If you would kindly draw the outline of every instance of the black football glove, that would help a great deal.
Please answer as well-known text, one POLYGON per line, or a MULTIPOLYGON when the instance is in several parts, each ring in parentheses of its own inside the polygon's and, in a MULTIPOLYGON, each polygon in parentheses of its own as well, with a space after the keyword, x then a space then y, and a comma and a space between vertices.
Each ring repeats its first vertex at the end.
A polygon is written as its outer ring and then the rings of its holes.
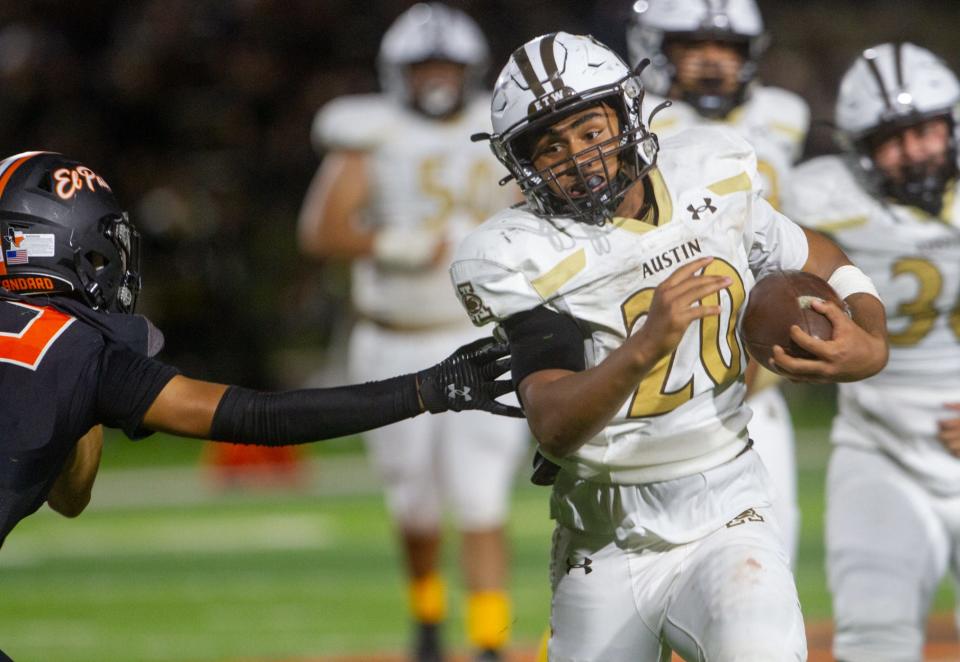
POLYGON ((561 469, 561 467, 548 459, 536 449, 532 463, 533 469, 530 480, 534 485, 543 486, 550 486, 554 484, 561 469))
POLYGON ((462 346, 440 363, 416 374, 420 397, 426 409, 432 413, 438 413, 446 411, 483 410, 494 414, 522 418, 524 414, 520 408, 496 402, 496 398, 513 390, 510 379, 500 380, 495 379, 508 371, 510 366, 509 347, 491 338, 483 338, 462 346))

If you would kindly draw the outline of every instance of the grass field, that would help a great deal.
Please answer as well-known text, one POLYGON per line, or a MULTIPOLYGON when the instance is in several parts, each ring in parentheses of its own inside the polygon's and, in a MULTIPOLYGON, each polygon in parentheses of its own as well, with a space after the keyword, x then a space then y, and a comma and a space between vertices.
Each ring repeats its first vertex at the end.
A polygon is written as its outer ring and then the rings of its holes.
MULTIPOLYGON (((312 448, 313 478, 299 493, 240 494, 216 492, 196 467, 200 447, 194 442, 155 438, 136 445, 110 439, 93 504, 81 518, 69 522, 45 509, 17 527, 0 554, 0 646, 17 661, 69 662, 196 661, 319 659, 340 654, 406 650, 408 631, 403 583, 380 495, 353 440, 312 448)), ((510 527, 513 548, 512 591, 515 602, 515 637, 519 647, 532 647, 547 621, 548 595, 546 572, 551 525, 547 515, 547 491, 521 482, 516 491, 510 527)), ((823 469, 828 451, 823 428, 807 428, 799 430, 801 505, 804 520, 797 576, 804 612, 812 622, 829 618, 822 554, 823 469)), ((462 646, 459 589, 453 582, 448 640, 462 646)), ((449 573, 456 575, 456 549, 452 538, 444 556, 449 573)), ((937 610, 949 610, 953 598, 946 586, 937 597, 937 610)))

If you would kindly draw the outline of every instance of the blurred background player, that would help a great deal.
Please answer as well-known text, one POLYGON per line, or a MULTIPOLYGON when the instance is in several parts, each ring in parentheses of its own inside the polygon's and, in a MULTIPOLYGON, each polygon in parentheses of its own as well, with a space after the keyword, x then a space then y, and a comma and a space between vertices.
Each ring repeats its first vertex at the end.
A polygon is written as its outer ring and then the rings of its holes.
MULTIPOLYGON (((763 183, 763 196, 777 209, 780 205, 780 188, 801 153, 809 126, 809 109, 799 96, 786 90, 761 84, 756 78, 760 58, 769 42, 761 14, 754 0, 640 0, 634 3, 627 35, 630 64, 636 67, 644 57, 651 61, 641 74, 647 90, 652 93, 645 104, 650 111, 665 97, 673 103, 654 115, 650 128, 661 140, 693 126, 718 125, 731 127, 751 143, 757 153, 757 167, 763 183)), ((793 428, 787 404, 777 385, 779 377, 751 362, 746 374, 749 406, 754 413, 748 427, 777 491, 775 508, 791 558, 795 561, 800 524, 793 428)))
POLYGON ((874 281, 885 303, 889 324, 890 361, 886 368, 872 379, 839 386, 839 411, 832 428, 833 449, 827 479, 827 564, 836 630, 833 655, 844 662, 921 660, 927 614, 933 594, 948 566, 957 577, 960 546, 960 357, 960 198, 957 194, 957 105, 960 100, 960 84, 952 71, 933 53, 909 43, 886 43, 865 50, 843 76, 834 116, 846 154, 816 158, 798 167, 787 188, 785 208, 797 221, 831 235, 874 281))
MULTIPOLYGON (((470 134, 489 126, 489 98, 477 92, 488 58, 487 44, 477 25, 467 15, 438 3, 416 4, 395 21, 383 37, 378 63, 384 94, 338 98, 318 112, 313 137, 326 156, 306 196, 300 218, 299 235, 301 249, 311 256, 353 261, 353 302, 360 317, 350 343, 350 369, 352 378, 367 381, 439 355, 474 333, 451 289, 447 269, 452 249, 479 221, 513 200, 497 183, 504 172, 485 146, 471 143, 470 134)), ((449 505, 461 534, 462 567, 468 592, 466 614, 468 641, 484 660, 497 660, 509 633, 509 602, 505 591, 507 555, 504 526, 512 477, 526 450, 527 428, 515 421, 493 421, 469 415, 458 420, 451 417, 406 423, 366 435, 368 449, 384 483, 389 509, 398 526, 409 574, 411 607, 416 627, 415 659, 425 662, 443 659, 438 630, 446 612, 444 583, 438 572, 443 504, 449 505)))
POLYGON ((687 660, 806 660, 803 624, 787 554, 771 508, 767 474, 748 437, 742 373, 747 364, 736 331, 737 317, 756 276, 773 269, 802 268, 826 278, 854 274, 839 293, 853 309, 852 320, 837 305, 813 304, 836 325, 829 343, 796 332, 794 339, 819 357, 810 361, 794 359, 775 348, 778 367, 797 380, 856 380, 876 373, 887 360, 883 311, 870 283, 831 242, 790 222, 760 197, 761 186, 751 145, 728 128, 699 127, 659 143, 642 121, 643 87, 637 75, 611 50, 591 37, 560 32, 536 37, 514 51, 496 82, 491 110, 494 133, 486 138, 525 194, 526 204, 501 211, 472 233, 459 247, 450 273, 467 312, 475 324, 500 323, 511 343, 513 378, 543 455, 561 467, 553 487, 550 516, 556 521, 551 560, 552 600, 549 658, 555 662, 665 660, 672 649, 687 660))

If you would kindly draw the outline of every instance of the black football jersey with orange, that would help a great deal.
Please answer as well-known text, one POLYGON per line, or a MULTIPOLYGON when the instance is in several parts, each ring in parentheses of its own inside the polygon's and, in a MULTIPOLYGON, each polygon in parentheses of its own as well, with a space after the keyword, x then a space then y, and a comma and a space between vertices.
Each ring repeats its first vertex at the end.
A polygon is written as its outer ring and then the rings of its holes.
POLYGON ((140 427, 145 411, 177 370, 145 356, 146 342, 123 342, 129 335, 110 332, 113 317, 121 328, 129 329, 133 316, 103 314, 69 305, 53 305, 46 298, 38 304, 15 296, 11 299, 0 298, 0 400, 3 410, 0 421, 0 545, 17 522, 39 509, 78 439, 98 423, 123 429, 132 439, 150 434, 140 427))

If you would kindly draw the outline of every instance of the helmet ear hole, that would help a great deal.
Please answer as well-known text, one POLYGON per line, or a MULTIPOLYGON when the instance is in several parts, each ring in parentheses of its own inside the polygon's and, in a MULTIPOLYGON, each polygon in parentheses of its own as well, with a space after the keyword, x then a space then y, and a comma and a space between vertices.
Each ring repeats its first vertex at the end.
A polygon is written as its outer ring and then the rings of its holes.
POLYGON ((37 184, 37 188, 44 191, 48 193, 54 193, 53 181, 52 177, 49 171, 45 171, 41 177, 37 184))
POLYGON ((96 251, 90 251, 85 254, 86 260, 93 266, 96 271, 99 271, 109 265, 110 261, 108 257, 96 251))

